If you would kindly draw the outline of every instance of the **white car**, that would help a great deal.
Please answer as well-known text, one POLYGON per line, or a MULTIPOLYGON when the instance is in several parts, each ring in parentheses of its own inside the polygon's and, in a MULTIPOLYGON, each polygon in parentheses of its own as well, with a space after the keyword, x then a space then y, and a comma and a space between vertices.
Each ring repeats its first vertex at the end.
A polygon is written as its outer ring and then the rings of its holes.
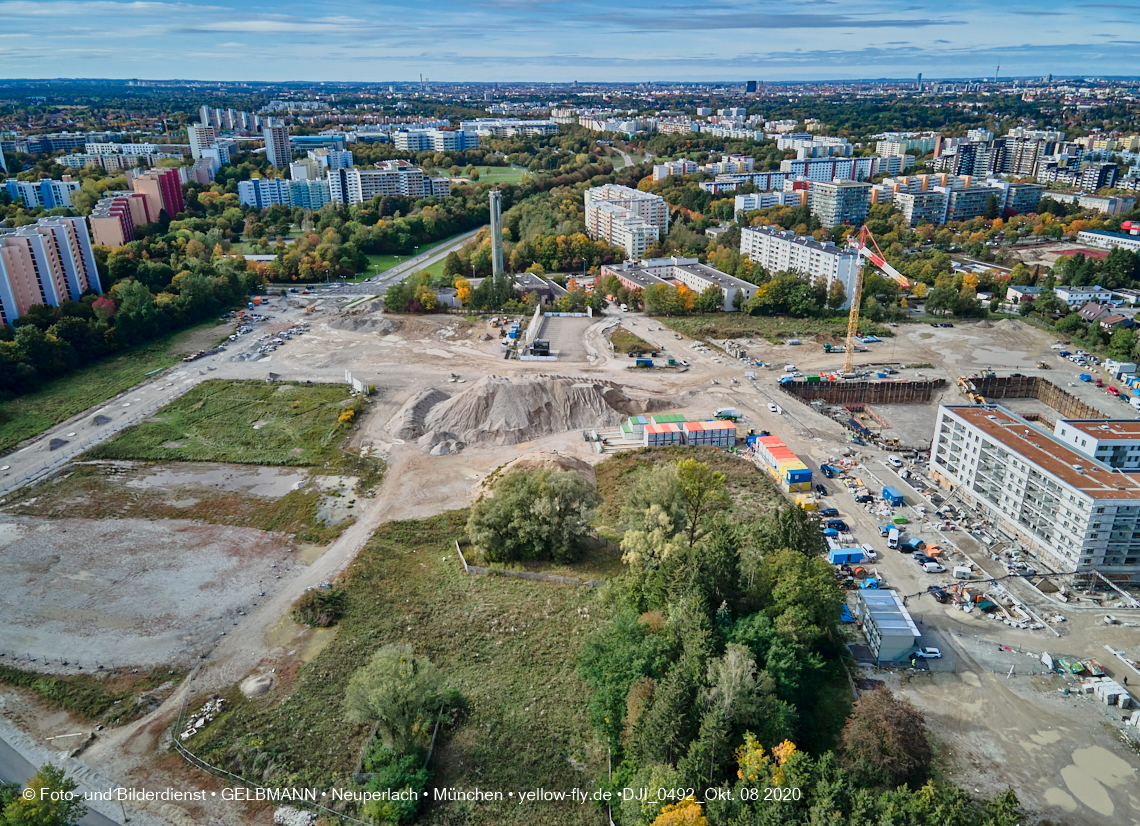
POLYGON ((942 654, 938 648, 928 647, 918 649, 915 653, 914 656, 918 658, 929 659, 937 659, 942 658, 942 654))
POLYGON ((769 402, 767 406, 771 413, 778 413, 778 408, 775 403, 769 402))

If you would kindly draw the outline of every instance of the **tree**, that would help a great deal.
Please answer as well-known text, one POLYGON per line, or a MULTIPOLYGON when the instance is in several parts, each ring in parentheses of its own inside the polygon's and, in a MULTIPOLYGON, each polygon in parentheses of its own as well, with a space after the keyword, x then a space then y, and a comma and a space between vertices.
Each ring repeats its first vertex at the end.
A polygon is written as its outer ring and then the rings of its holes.
POLYGON ((1120 327, 1112 333, 1109 345, 1108 354, 1111 358, 1120 361, 1127 361, 1130 357, 1137 341, 1137 335, 1135 331, 1131 329, 1120 327))
POLYGON ((85 816, 87 808, 82 801, 84 795, 76 792, 77 784, 66 776, 65 771, 49 763, 43 766, 29 782, 26 791, 4 808, 2 822, 8 826, 71 826, 85 816), (28 790, 34 791, 35 795, 27 795, 28 790))
POLYGON ((847 300, 846 293, 842 283, 839 279, 834 279, 827 289, 826 307, 831 310, 838 310, 847 300))
POLYGON ((892 788, 908 782, 913 788, 922 784, 929 775, 932 753, 923 716, 904 698, 897 698, 887 689, 881 688, 862 694, 856 703, 840 736, 841 744, 840 752, 845 765, 867 784, 892 788))
POLYGON ((464 278, 459 278, 455 280, 454 285, 457 291, 457 298, 460 303, 465 305, 470 301, 472 290, 470 282, 464 278))
POLYGON ((958 293, 951 287, 936 287, 930 291, 926 300, 926 312, 930 314, 941 314, 952 313, 956 307, 959 299, 958 293))
MULTIPOLYGON (((1086 322, 1076 313, 1071 313, 1057 320, 1054 326, 1059 333, 1072 334, 1084 328, 1086 322)), ((1035 301, 1034 304, 1039 303, 1035 301)))
POLYGON ((984 210, 983 217, 987 220, 995 219, 999 217, 999 204, 996 195, 990 194, 987 198, 984 210))
POLYGON ((677 476, 682 505, 686 516, 686 533, 690 549, 695 545, 704 520, 710 514, 727 506, 728 498, 725 492, 725 474, 713 470, 706 464, 690 458, 677 461, 677 476))
POLYGON ((385 746, 398 755, 406 753, 423 733, 421 723, 429 712, 437 710, 442 701, 443 675, 428 659, 414 656, 410 645, 386 645, 375 652, 370 662, 357 670, 350 679, 345 694, 345 710, 350 721, 360 723, 378 721, 377 729, 385 746))
POLYGON ((490 562, 501 562, 545 558, 566 561, 576 558, 580 540, 590 531, 589 524, 598 500, 595 488, 579 474, 572 472, 543 470, 539 471, 512 471, 495 482, 491 495, 480 500, 472 509, 467 526, 468 537, 490 562))
POLYGON ((652 826, 708 826, 708 820, 704 815, 702 805, 692 795, 675 804, 664 806, 659 816, 653 821, 652 826))
POLYGON ((721 289, 715 285, 710 285, 698 295, 695 305, 697 310, 702 313, 709 313, 716 312, 723 309, 723 301, 721 289))

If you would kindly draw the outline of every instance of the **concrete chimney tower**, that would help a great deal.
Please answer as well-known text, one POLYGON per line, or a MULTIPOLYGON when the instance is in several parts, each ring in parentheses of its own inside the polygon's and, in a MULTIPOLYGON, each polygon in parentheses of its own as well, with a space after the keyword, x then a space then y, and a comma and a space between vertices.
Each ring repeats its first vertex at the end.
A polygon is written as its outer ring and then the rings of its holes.
POLYGON ((499 190, 494 190, 489 193, 490 201, 490 210, 492 257, 493 276, 498 277, 503 271, 503 255, 501 209, 501 194, 499 190))

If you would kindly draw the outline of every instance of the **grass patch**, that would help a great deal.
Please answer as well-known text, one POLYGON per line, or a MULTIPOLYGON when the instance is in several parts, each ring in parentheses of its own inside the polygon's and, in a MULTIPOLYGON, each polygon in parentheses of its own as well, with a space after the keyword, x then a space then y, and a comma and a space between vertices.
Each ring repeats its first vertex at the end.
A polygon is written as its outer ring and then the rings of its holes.
POLYGON ((503 167, 479 165, 475 167, 479 174, 479 178, 480 182, 488 182, 519 183, 530 174, 527 170, 510 166, 503 167))
MULTIPOLYGON (((157 669, 144 674, 115 674, 58 676, 29 671, 0 664, 0 682, 29 691, 40 701, 54 708, 62 709, 87 721, 98 722, 108 725, 119 725, 141 717, 158 707, 180 682, 185 675, 179 672, 157 669)), ((78 740, 71 745, 79 745, 78 740)))
POLYGON ((26 439, 39 435, 59 423, 127 390, 146 379, 146 374, 178 363, 182 354, 212 347, 232 332, 231 326, 219 327, 214 321, 155 340, 105 358, 46 383, 35 391, 0 401, 0 451, 6 451, 26 439))
POLYGON ((644 354, 653 352, 656 348, 651 344, 622 326, 618 326, 612 330, 610 337, 615 353, 633 354, 644 354))
MULTIPOLYGON (((597 745, 585 715, 585 688, 578 677, 574 660, 583 640, 609 621, 609 610, 600 604, 598 590, 463 574, 452 541, 463 533, 468 513, 462 509, 424 520, 384 523, 357 557, 344 577, 345 605, 335 638, 311 663, 281 674, 283 689, 249 700, 235 688, 227 693, 227 710, 186 745, 208 762, 265 784, 286 783, 315 788, 345 787, 371 727, 344 723, 343 698, 349 676, 381 645, 407 643, 442 669, 450 686, 462 692, 470 707, 456 727, 441 729, 432 761, 434 785, 509 790, 543 788, 568 792, 605 772, 606 751, 597 745), (570 759, 586 764, 583 773, 572 769, 570 759)), ((417 822, 437 824, 526 824, 557 821, 565 826, 601 824, 602 814, 591 806, 508 802, 430 803, 417 822)))
MULTIPOLYGON (((408 253, 399 255, 377 254, 366 254, 368 261, 368 266, 364 272, 359 273, 349 280, 360 281, 385 272, 417 255, 421 255, 436 248, 453 242, 456 238, 466 233, 460 233, 440 240, 419 245, 418 249, 408 253)), ((440 265, 440 274, 442 274, 442 261, 440 265)))
MULTIPOLYGON (((733 312, 674 318, 657 316, 656 321, 689 337, 700 340, 735 338, 762 338, 774 343, 781 343, 789 338, 810 338, 816 336, 828 336, 844 340, 847 330, 847 318, 821 319, 806 319, 783 317, 752 316, 741 312, 733 312)), ((859 330, 861 334, 871 334, 883 338, 894 337, 889 327, 860 319, 859 330)))
POLYGON ((203 382, 148 419, 122 432, 116 438, 89 451, 84 458, 165 461, 206 461, 279 466, 314 466, 340 459, 339 444, 351 427, 351 422, 338 422, 339 415, 349 405, 347 388, 338 384, 301 384, 214 380, 203 382))
POLYGON ((621 531, 618 527, 622 508, 628 504, 634 478, 648 467, 670 463, 687 458, 695 458, 707 464, 714 470, 725 474, 727 491, 732 499, 731 511, 739 511, 743 519, 757 519, 776 506, 785 504, 786 500, 771 478, 750 462, 727 452, 706 447, 688 446, 675 446, 664 448, 646 448, 614 454, 595 466, 598 491, 602 501, 599 507, 597 520, 599 532, 614 536, 620 535, 621 531))

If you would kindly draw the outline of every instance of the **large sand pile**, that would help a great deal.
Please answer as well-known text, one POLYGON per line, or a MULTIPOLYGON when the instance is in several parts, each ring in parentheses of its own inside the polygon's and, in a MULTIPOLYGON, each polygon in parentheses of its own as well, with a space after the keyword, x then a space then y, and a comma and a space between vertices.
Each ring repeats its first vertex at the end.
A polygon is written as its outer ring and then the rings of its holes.
POLYGON ((543 377, 507 378, 490 375, 481 379, 461 393, 449 398, 437 390, 422 392, 408 401, 389 425, 398 438, 418 438, 418 445, 436 455, 459 451, 466 444, 504 445, 517 444, 557 432, 616 425, 626 416, 663 409, 670 404, 663 400, 632 398, 613 386, 593 381, 543 377))

